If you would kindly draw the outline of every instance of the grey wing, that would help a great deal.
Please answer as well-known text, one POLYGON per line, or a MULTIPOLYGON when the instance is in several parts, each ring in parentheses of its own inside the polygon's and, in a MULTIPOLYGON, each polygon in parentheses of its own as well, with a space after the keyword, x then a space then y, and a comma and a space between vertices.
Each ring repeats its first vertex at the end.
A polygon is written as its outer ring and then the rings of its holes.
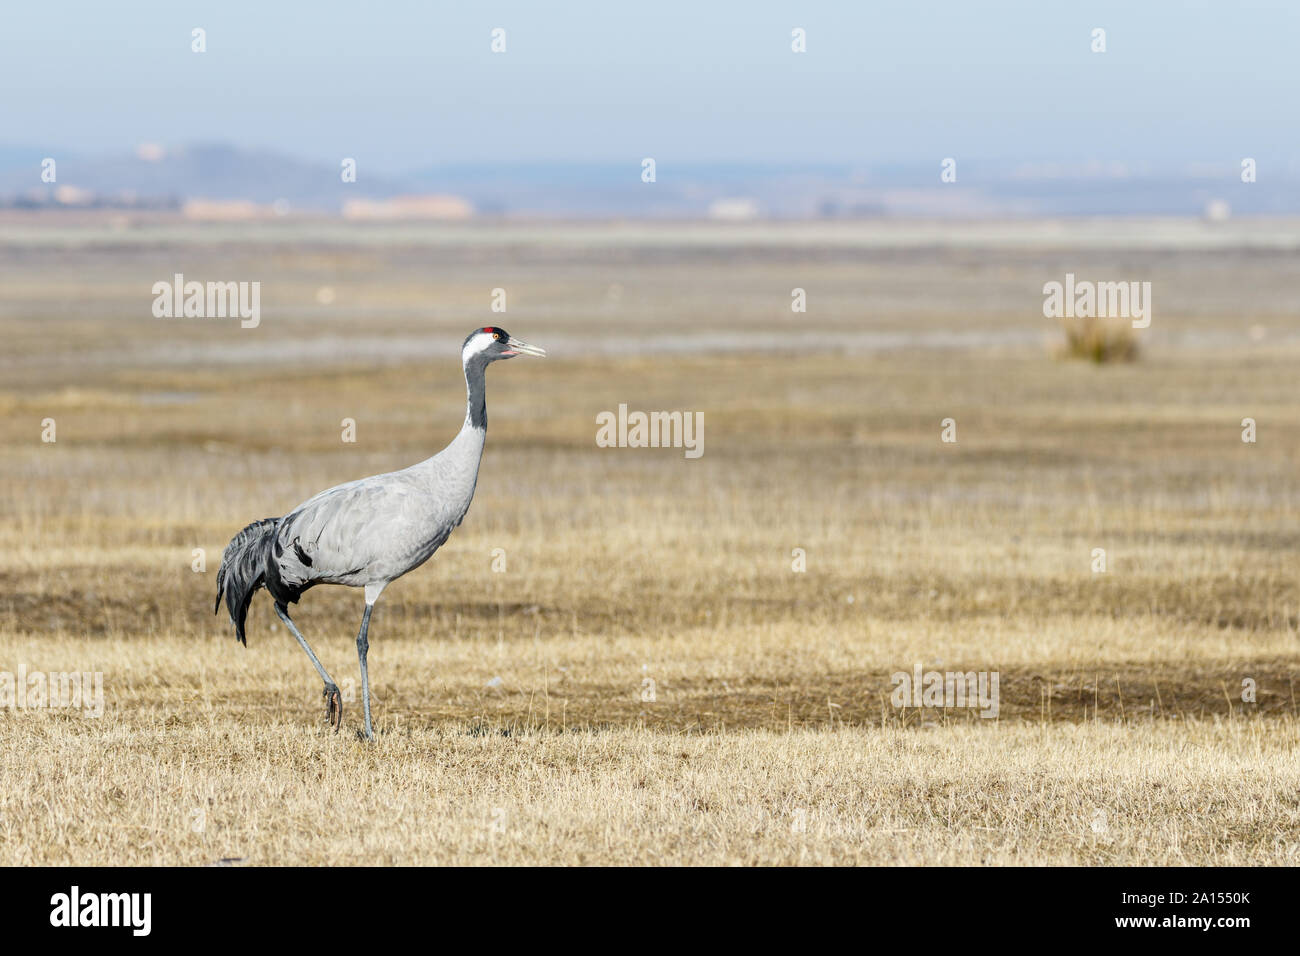
POLYGON ((377 566, 390 556, 403 535, 418 524, 418 499, 408 484, 392 475, 382 475, 338 486, 316 495, 282 520, 273 554, 285 583, 298 586, 311 582, 363 584, 385 574, 377 566))

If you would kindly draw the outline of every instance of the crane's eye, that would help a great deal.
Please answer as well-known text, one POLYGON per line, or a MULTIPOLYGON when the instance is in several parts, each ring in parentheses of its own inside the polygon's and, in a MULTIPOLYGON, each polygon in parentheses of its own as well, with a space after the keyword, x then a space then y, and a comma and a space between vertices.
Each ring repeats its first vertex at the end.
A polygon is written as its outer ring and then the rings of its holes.
POLYGON ((494 340, 499 340, 500 338, 500 333, 496 332, 492 332, 494 340))

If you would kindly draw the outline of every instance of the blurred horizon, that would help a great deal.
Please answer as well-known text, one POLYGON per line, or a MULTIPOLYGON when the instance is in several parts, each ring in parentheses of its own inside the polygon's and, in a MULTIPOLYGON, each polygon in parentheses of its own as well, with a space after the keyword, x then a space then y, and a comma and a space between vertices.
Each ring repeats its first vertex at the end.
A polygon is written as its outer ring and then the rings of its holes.
POLYGON ((105 155, 0 145, 0 210, 110 209, 178 213, 197 219, 250 219, 298 213, 337 215, 352 219, 593 218, 754 220, 915 218, 930 219, 1026 219, 1098 216, 1193 217, 1221 220, 1234 216, 1300 216, 1300 160, 1255 160, 1259 181, 1243 182, 1238 161, 1188 162, 1170 168, 1151 163, 1051 162, 955 162, 956 181, 941 182, 943 163, 656 163, 654 182, 643 182, 640 158, 617 163, 551 161, 436 164, 391 175, 371 173, 356 159, 356 181, 342 181, 341 166, 273 151, 245 149, 225 142, 174 146, 145 142, 129 152, 105 155), (53 161, 54 182, 41 182, 43 169, 53 161))

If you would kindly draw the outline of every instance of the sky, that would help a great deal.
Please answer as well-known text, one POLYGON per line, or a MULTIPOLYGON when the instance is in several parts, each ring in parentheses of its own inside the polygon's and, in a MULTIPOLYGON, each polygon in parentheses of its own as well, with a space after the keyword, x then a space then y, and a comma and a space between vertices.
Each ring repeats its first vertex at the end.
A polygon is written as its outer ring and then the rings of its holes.
POLYGON ((92 154, 129 152, 140 143, 225 142, 337 165, 339 156, 355 157, 377 171, 396 172, 448 163, 618 162, 650 156, 660 163, 931 163, 948 156, 1009 163, 1107 161, 1183 164, 1249 156, 1293 159, 1300 88, 1300 4, 1294 0, 1073 2, 1049 1, 794 2, 689 0, 534 2, 186 2, 147 0, 9 3, 0 20, 0 144, 92 154), (807 53, 791 52, 791 30, 805 29, 807 53), (194 27, 206 30, 206 53, 191 52, 194 27), (1093 28, 1105 29, 1106 53, 1091 52, 1093 28), (505 29, 506 52, 491 52, 491 31, 505 29))

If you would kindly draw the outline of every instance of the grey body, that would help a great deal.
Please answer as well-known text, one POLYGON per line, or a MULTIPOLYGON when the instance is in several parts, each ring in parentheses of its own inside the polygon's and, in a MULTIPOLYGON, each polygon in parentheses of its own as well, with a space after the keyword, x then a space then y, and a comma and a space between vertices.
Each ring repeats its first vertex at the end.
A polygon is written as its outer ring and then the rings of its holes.
POLYGON ((446 448, 431 458, 403 470, 361 479, 331 488, 311 498, 280 520, 276 543, 278 574, 285 585, 300 590, 312 584, 323 583, 378 589, 427 561, 463 520, 472 502, 487 429, 474 427, 468 419, 459 434, 446 448))
POLYGON ((366 739, 373 739, 367 663, 368 629, 375 601, 390 582, 425 563, 464 519, 473 498, 486 435, 485 370, 491 362, 521 354, 545 355, 542 350, 512 338, 502 329, 491 327, 471 332, 461 351, 467 390, 467 409, 464 424, 455 438, 439 454, 408 468, 343 484, 317 494, 281 518, 270 518, 252 523, 235 536, 225 550, 217 578, 217 609, 224 595, 237 638, 246 645, 245 625, 248 607, 255 592, 264 586, 272 595, 277 613, 303 648, 325 684, 327 715, 337 730, 342 718, 342 700, 338 688, 288 614, 288 606, 316 584, 333 584, 364 588, 366 606, 356 642, 362 678, 366 739))

